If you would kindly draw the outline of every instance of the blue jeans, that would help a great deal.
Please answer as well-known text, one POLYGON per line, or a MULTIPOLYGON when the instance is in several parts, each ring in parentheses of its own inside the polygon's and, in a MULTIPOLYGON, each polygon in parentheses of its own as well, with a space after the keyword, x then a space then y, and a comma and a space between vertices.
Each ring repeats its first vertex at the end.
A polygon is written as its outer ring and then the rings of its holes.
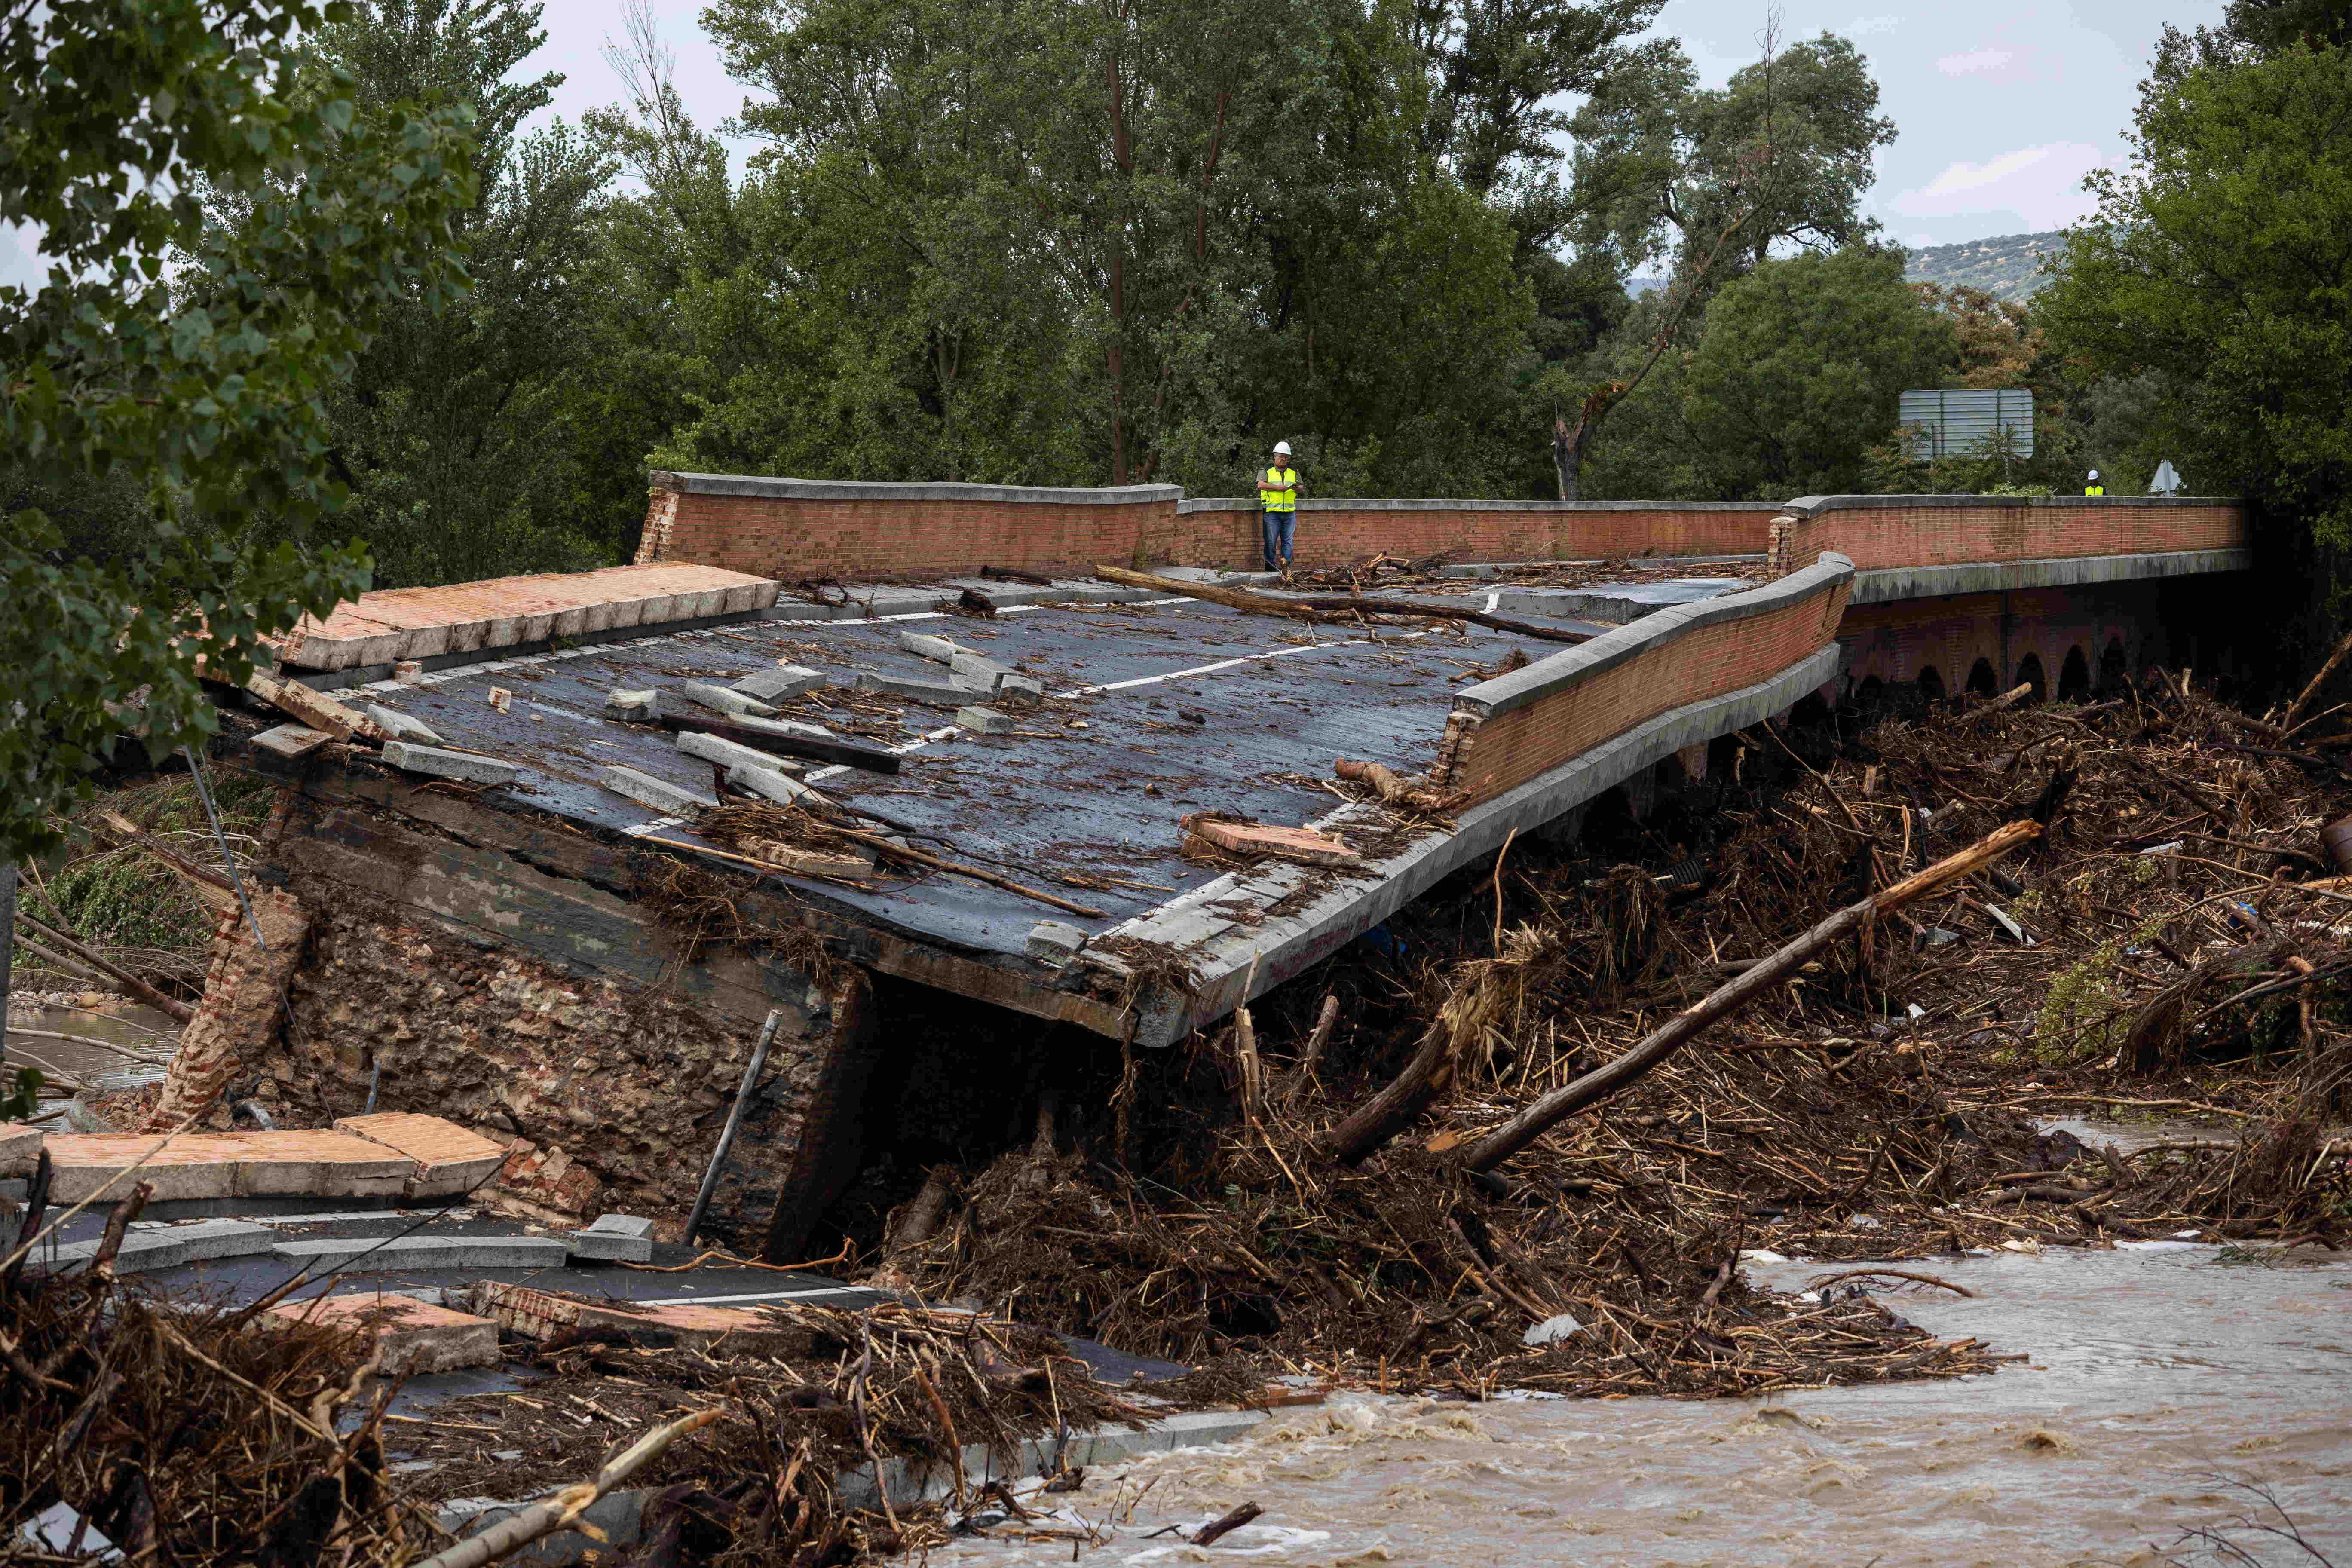
POLYGON ((1265 571, 1279 571, 1287 567, 1291 559, 1296 517, 1295 511, 1265 510, 1262 514, 1265 571))

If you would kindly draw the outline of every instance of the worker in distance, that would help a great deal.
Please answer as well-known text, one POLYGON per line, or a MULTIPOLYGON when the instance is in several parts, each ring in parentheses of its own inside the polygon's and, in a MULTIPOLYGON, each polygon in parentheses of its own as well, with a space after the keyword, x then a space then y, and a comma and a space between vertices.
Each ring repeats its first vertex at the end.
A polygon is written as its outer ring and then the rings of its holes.
POLYGON ((1270 465, 1262 471, 1257 486, 1261 501, 1265 571, 1287 573, 1293 552, 1297 500, 1300 486, 1297 471, 1290 464, 1291 447, 1286 440, 1274 446, 1270 465))

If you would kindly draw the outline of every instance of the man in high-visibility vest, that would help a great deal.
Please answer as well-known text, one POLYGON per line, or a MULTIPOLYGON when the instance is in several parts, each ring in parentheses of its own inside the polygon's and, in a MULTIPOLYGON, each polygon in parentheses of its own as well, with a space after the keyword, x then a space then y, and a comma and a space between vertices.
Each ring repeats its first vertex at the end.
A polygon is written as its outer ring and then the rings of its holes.
POLYGON ((2090 470, 2087 476, 2087 482, 2084 492, 2084 496, 2104 496, 2105 492, 2098 470, 2095 468, 2090 470))
POLYGON ((1288 570, 1293 548, 1297 500, 1299 488, 1298 474, 1289 464, 1291 449, 1286 440, 1274 446, 1271 465, 1262 471, 1257 489, 1261 499, 1265 571, 1280 572, 1288 570))

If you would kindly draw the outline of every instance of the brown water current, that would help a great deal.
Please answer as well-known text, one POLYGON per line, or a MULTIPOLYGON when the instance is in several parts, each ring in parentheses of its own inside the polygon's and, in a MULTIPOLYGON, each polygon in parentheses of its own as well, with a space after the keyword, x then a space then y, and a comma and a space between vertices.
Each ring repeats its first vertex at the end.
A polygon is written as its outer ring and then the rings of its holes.
POLYGON ((50 1081, 44 1089, 44 1100, 57 1100, 69 1093, 71 1084, 83 1084, 99 1092, 115 1092, 162 1080, 177 1043, 178 1026, 165 1015, 152 1008, 124 1004, 108 1007, 53 1006, 11 1007, 8 1018, 8 1058, 13 1064, 37 1066, 50 1081))
MULTIPOLYGON (((1972 1335, 2033 1358, 1982 1378, 1789 1393, 1759 1400, 1496 1401, 1480 1405, 1343 1395, 1326 1407, 1280 1412, 1246 1442, 1154 1457, 1089 1474, 1080 1493, 1050 1498, 1098 1524, 1150 1488, 1109 1541, 1083 1547, 1076 1561, 1107 1564, 1251 1560, 1288 1564, 1844 1564, 2316 1563, 2292 1543, 2239 1533, 2251 1557, 2218 1558, 2180 1533, 2267 1508, 2235 1484, 2264 1486, 2317 1550, 2352 1568, 2352 1254, 2255 1254, 2163 1242, 1909 1263, 1981 1294, 1884 1297, 1895 1310, 1942 1336, 1972 1335), (1204 1522, 1247 1500, 1265 1514, 1208 1549, 1150 1531, 1204 1522)), ((963 1567, 1073 1562, 1071 1544, 961 1540, 929 1561, 963 1567)), ((1828 1267, 1769 1263, 1749 1268, 1755 1284, 1795 1291, 1828 1267)))

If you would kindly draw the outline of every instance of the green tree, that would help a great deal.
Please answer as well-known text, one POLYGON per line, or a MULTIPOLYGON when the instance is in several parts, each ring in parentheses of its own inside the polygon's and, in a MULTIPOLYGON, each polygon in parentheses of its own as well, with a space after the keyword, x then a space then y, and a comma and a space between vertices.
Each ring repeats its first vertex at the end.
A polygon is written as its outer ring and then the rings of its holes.
POLYGON ((2159 377, 2165 390, 2142 460, 2160 449, 2201 493, 2242 493, 2263 501, 2266 520, 2336 552, 2352 546, 2352 48, 2291 42, 2270 52, 2244 41, 2221 50, 2167 49, 2142 92, 2129 170, 2093 175, 2100 213, 2073 233, 2056 278, 2034 301, 2054 345, 2086 377, 2159 377))
POLYGON ((1727 286, 1708 303, 1695 346, 1672 356, 1652 399, 1635 406, 1596 464, 1596 475, 1616 493, 1647 493, 1643 475, 1664 471, 1683 492, 1730 499, 1782 499, 1795 494, 1848 492, 1861 487, 1865 451, 1893 433, 1901 390, 1937 384, 1957 359, 1953 325, 1903 279, 1901 253, 1857 247, 1830 254, 1770 259, 1727 286))
POLYGON ((56 815, 87 793, 89 774, 127 731, 154 756, 203 738, 214 722, 197 673, 235 681, 248 674, 261 640, 366 585, 364 549, 325 539, 325 519, 342 497, 326 471, 327 402, 388 300, 410 292, 437 303, 464 280, 450 254, 451 216, 471 192, 462 114, 359 113, 351 79, 328 72, 329 90, 294 90, 293 35, 341 15, 341 7, 284 0, 58 0, 39 8, 12 7, 0 35, 0 220, 37 226, 51 271, 38 289, 0 289, 0 373, 10 448, 61 478, 138 487, 151 510, 144 535, 105 558, 70 551, 62 530, 37 509, 0 521, 0 664, 10 671, 14 714, 0 735, 0 851, 9 862, 57 842, 56 815), (200 179, 247 201, 246 219, 231 230, 210 225, 193 188, 200 179), (166 265, 185 257, 177 297, 166 265))
POLYGON ((618 165, 600 142, 561 122, 527 135, 521 122, 551 102, 561 74, 525 75, 520 68, 546 41, 536 0, 362 0, 312 40, 317 59, 355 83, 362 113, 399 102, 466 107, 471 112, 479 198, 458 213, 456 231, 474 284, 464 301, 445 311, 415 289, 389 303, 380 329, 339 387, 331 405, 334 472, 352 489, 352 522, 371 543, 380 584, 404 585, 603 564, 616 557, 621 542, 581 529, 582 452, 597 436, 576 418, 593 374, 584 328, 591 313, 583 258, 593 248, 602 197, 618 165))

